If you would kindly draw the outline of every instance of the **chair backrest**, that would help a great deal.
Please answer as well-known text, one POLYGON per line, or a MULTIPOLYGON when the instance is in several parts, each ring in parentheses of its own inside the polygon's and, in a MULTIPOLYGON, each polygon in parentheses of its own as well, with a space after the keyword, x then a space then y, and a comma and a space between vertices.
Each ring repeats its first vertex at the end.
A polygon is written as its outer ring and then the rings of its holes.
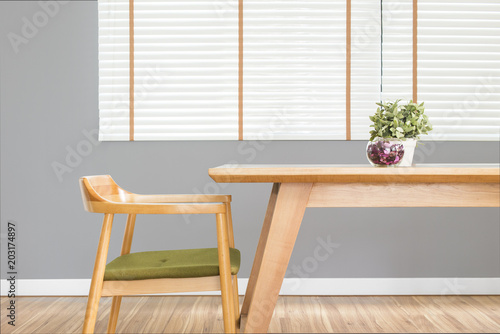
POLYGON ((80 177, 80 188, 85 209, 90 212, 96 212, 103 213, 107 211, 102 209, 102 205, 94 205, 97 203, 101 204, 108 203, 112 200, 114 202, 125 201, 127 196, 131 194, 131 193, 119 187, 115 182, 110 175, 98 175, 94 176, 80 177))
POLYGON ((96 213, 129 214, 194 214, 225 213, 227 210, 226 203, 231 202, 231 195, 146 195, 136 194, 125 190, 118 186, 109 175, 98 175, 96 176, 86 176, 80 178, 80 185, 84 206, 87 211, 96 213))

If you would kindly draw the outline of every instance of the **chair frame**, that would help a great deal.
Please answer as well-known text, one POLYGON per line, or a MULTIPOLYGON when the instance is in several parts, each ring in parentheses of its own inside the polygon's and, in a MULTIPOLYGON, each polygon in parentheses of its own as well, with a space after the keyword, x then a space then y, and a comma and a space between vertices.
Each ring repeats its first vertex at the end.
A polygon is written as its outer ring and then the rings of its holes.
POLYGON ((107 329, 107 333, 115 333, 122 296, 127 295, 205 291, 221 291, 224 326, 225 333, 235 333, 239 326, 239 307, 237 275, 231 275, 229 248, 234 248, 234 238, 230 205, 231 195, 143 195, 131 193, 119 187, 109 175, 80 177, 80 187, 85 209, 90 212, 104 213, 104 218, 97 250, 83 328, 83 333, 93 333, 95 326, 99 303, 101 296, 113 296, 107 329), (166 278, 128 281, 122 280, 104 281, 104 275, 113 221, 115 214, 128 214, 121 250, 121 255, 130 254, 136 218, 137 214, 216 214, 218 259, 220 276, 185 278, 166 278))

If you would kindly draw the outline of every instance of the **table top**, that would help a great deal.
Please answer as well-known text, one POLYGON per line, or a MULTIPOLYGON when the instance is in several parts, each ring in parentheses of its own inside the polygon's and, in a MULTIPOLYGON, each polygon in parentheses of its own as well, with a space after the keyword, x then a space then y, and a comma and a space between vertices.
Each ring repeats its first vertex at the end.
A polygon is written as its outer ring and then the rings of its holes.
POLYGON ((211 178, 220 183, 316 183, 320 182, 351 183, 461 183, 500 183, 500 164, 421 164, 410 167, 373 167, 369 165, 338 164, 333 165, 259 165, 224 165, 209 169, 209 174, 211 178))

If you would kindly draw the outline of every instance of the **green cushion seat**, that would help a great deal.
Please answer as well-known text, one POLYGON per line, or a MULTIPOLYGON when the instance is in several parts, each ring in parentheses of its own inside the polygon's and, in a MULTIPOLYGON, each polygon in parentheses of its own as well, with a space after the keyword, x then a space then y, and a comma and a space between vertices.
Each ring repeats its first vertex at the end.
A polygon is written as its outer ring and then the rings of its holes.
MULTIPOLYGON (((158 251, 138 252, 120 256, 109 263, 106 267, 104 276, 104 280, 136 280, 162 278, 177 278, 198 277, 215 276, 219 275, 218 252, 217 248, 205 248, 201 249, 170 250, 162 251, 158 251)), ((240 252, 236 249, 230 248, 231 275, 236 275, 240 267, 240 252)))

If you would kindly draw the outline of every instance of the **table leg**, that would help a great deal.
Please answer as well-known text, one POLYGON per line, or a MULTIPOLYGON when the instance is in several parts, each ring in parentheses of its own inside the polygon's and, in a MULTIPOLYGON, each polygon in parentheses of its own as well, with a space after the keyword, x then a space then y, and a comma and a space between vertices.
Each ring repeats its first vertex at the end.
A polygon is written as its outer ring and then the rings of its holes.
POLYGON ((275 207, 280 185, 279 183, 274 183, 271 193, 260 236, 256 253, 254 257, 254 260, 251 272, 246 291, 244 300, 241 311, 241 316, 247 316, 248 314, 249 308, 253 298, 253 294, 255 289, 256 278, 258 277, 260 270, 264 251, 268 236, 269 230, 274 212, 275 207))
POLYGON ((312 183, 284 183, 273 187, 268 209, 262 231, 248 286, 250 290, 247 290, 243 307, 248 312, 244 333, 263 333, 267 332, 283 280, 308 201, 312 187, 312 183))

